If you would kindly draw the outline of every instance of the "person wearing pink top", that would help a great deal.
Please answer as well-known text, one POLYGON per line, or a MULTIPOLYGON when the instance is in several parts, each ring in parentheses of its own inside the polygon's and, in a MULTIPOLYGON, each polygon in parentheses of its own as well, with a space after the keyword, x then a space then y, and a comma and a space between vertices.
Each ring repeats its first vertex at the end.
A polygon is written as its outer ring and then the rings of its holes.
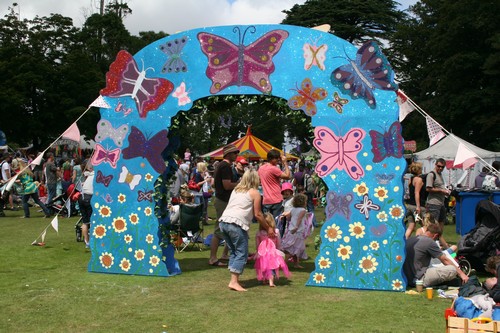
POLYGON ((267 153, 267 163, 266 163, 259 167, 258 172, 259 175, 263 193, 263 209, 264 213, 268 212, 272 214, 274 218, 280 215, 282 207, 281 182, 281 179, 290 179, 291 173, 285 155, 276 150, 272 149, 267 153), (283 172, 278 166, 280 159, 284 168, 283 172))

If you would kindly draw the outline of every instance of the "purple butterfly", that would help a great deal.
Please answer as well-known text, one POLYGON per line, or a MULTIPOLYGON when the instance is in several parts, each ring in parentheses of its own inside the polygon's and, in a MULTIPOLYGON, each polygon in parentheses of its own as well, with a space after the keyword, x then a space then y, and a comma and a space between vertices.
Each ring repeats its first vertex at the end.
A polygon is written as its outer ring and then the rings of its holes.
POLYGON ((137 127, 133 126, 132 125, 130 135, 128 136, 129 146, 122 150, 123 159, 130 159, 138 157, 143 157, 148 161, 156 172, 161 173, 167 168, 161 154, 164 149, 168 144, 168 131, 163 129, 147 140, 145 136, 137 127))
POLYGON ((397 121, 392 124, 387 132, 383 133, 374 130, 370 130, 369 134, 371 138, 372 150, 374 155, 373 160, 374 164, 380 162, 387 157, 394 156, 392 157, 400 158, 403 156, 404 144, 403 139, 401 135, 401 124, 397 121))
POLYGON ((96 180, 97 183, 101 183, 106 187, 108 187, 110 183, 113 178, 113 175, 104 176, 100 169, 99 171, 98 169, 97 173, 96 180))
POLYGON ((176 73, 183 72, 187 72, 187 66, 181 57, 182 50, 186 44, 188 40, 187 36, 183 36, 183 37, 169 41, 164 44, 161 44, 159 48, 169 57, 166 62, 162 69, 162 73, 170 73, 174 72, 176 73))
POLYGON ((102 196, 106 203, 112 203, 113 201, 113 200, 110 194, 108 193, 107 192, 106 196, 102 196))
POLYGON ((378 45, 373 41, 368 41, 362 45, 357 52, 355 60, 349 59, 349 63, 336 68, 331 75, 331 80, 334 85, 338 82, 343 83, 342 88, 348 92, 354 98, 362 97, 371 107, 376 107, 376 101, 373 92, 374 89, 390 90, 397 91, 398 87, 394 80, 394 72, 391 67, 386 58, 382 53, 378 45))
POLYGON ((365 219, 368 220, 369 218, 369 211, 372 210, 378 211, 380 210, 380 206, 373 203, 374 202, 370 199, 369 199, 367 194, 366 193, 363 197, 363 201, 357 204, 355 204, 355 208, 359 210, 361 214, 365 214, 365 219))
POLYGON ((331 218, 336 214, 343 215, 346 219, 350 219, 351 212, 349 207, 353 199, 352 193, 345 194, 338 193, 330 190, 327 194, 327 202, 326 211, 327 219, 331 218))
POLYGON ((370 229, 371 232, 374 236, 381 237, 387 232, 387 228, 386 224, 382 224, 377 227, 372 226, 370 229))
POLYGON ((150 202, 152 202, 152 198, 153 192, 152 190, 145 192, 144 192, 140 190, 138 192, 138 202, 140 202, 146 200, 150 202))
POLYGON ((210 93, 215 94, 230 86, 250 86, 262 92, 269 92, 273 89, 269 80, 269 75, 273 73, 275 69, 273 61, 273 56, 279 52, 284 40, 288 37, 289 33, 284 30, 273 30, 268 32, 248 46, 243 45, 246 32, 255 33, 256 29, 253 25, 244 30, 242 37, 240 27, 234 27, 233 32, 239 32, 239 46, 223 37, 208 33, 202 32, 197 35, 202 51, 208 58, 208 66, 206 71, 206 75, 213 83, 210 89, 210 93))
POLYGON ((139 71, 136 63, 133 57, 127 51, 121 50, 118 54, 115 61, 110 65, 110 69, 106 75, 106 87, 100 91, 101 95, 113 97, 130 96, 135 102, 140 118, 145 118, 150 110, 155 110, 163 104, 173 89, 173 83, 163 78, 146 78, 146 70, 139 71))

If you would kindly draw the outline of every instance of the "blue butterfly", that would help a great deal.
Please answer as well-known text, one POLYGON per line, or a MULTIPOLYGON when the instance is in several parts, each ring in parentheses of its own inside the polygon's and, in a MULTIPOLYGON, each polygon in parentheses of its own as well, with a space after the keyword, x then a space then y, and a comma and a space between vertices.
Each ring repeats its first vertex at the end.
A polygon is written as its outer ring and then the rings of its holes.
POLYGON ((164 44, 160 45, 160 50, 161 50, 170 57, 167 60, 162 69, 162 73, 170 73, 187 72, 187 66, 185 62, 181 58, 181 53, 183 48, 188 40, 188 36, 183 36, 183 37, 169 41, 164 44))
POLYGON ((389 183, 393 178, 394 180, 395 174, 387 174, 385 173, 381 174, 377 173, 375 176, 378 184, 385 185, 389 183))
POLYGON ((381 133, 374 130, 370 130, 369 134, 371 138, 372 150, 374 155, 373 160, 374 164, 380 162, 387 157, 394 156, 392 157, 400 158, 403 156, 404 144, 403 139, 401 135, 401 124, 397 121, 392 124, 387 132, 381 133))
POLYGON ((394 72, 387 59, 382 53, 378 45, 373 41, 368 41, 362 45, 357 52, 355 60, 349 59, 349 63, 336 68, 331 75, 331 82, 334 84, 341 82, 343 88, 354 98, 362 97, 371 107, 375 107, 376 103, 373 91, 375 89, 389 90, 398 91, 398 86, 394 81, 394 72))
POLYGON ((329 219, 338 213, 338 214, 343 215, 346 219, 350 219, 351 212, 349 207, 353 199, 352 192, 345 195, 331 191, 327 192, 327 205, 325 210, 327 219, 329 219))

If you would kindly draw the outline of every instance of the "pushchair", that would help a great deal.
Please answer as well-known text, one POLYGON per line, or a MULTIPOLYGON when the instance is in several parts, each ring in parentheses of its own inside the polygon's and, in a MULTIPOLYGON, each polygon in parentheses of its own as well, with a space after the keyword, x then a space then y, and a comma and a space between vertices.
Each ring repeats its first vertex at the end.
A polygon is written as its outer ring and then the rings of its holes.
POLYGON ((500 254, 500 206, 488 200, 482 200, 477 204, 475 212, 475 226, 470 232, 462 237, 458 243, 458 249, 456 259, 461 269, 468 275, 472 269, 483 272, 485 271, 484 265, 489 257, 500 254))
POLYGON ((76 189, 74 184, 70 184, 65 191, 53 198, 48 202, 46 204, 47 208, 48 208, 59 215, 61 215, 69 217, 78 215, 75 205, 81 193, 76 189))

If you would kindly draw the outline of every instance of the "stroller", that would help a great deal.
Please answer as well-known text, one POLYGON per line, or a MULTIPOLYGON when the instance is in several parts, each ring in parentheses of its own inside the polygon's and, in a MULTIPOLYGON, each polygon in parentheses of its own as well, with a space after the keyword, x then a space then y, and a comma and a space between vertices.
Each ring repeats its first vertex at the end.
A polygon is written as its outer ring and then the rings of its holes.
POLYGON ((53 198, 48 202, 46 204, 47 208, 51 209, 54 212, 59 215, 66 215, 67 217, 76 216, 78 215, 75 205, 81 193, 76 189, 74 184, 70 184, 65 191, 59 195, 53 198))
POLYGON ((500 255, 500 206, 488 200, 482 200, 477 204, 475 212, 475 227, 467 234, 461 238, 458 244, 457 261, 461 269, 468 275, 472 269, 483 272, 485 271, 484 265, 490 256, 500 255))

